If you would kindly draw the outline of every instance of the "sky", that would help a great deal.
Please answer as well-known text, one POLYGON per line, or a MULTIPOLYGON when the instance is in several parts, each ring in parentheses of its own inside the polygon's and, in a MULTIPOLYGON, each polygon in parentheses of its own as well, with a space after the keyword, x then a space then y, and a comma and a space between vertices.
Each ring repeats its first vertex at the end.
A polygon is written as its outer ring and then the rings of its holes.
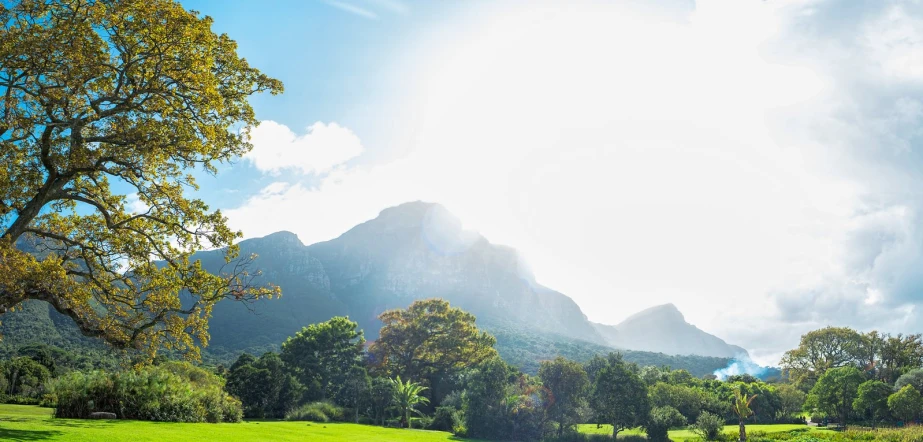
POLYGON ((215 30, 228 33, 251 64, 285 83, 284 95, 256 97, 251 101, 262 124, 252 133, 253 152, 213 177, 200 177, 201 193, 249 238, 289 230, 307 244, 331 239, 393 205, 416 200, 438 202, 493 242, 517 248, 528 261, 539 282, 573 297, 591 321, 614 324, 643 308, 673 302, 692 324, 748 349, 757 362, 771 365, 807 331, 829 325, 905 333, 923 331, 923 47, 923 5, 917 1, 744 0, 660 1, 520 1, 412 2, 404 0, 250 1, 183 1, 188 7, 213 17, 215 30))

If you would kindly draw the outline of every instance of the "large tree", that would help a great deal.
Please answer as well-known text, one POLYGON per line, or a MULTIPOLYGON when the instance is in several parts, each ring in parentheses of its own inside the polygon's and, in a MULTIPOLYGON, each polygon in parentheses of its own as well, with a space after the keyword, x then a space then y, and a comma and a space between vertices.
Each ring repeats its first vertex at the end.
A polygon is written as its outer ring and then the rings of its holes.
POLYGON ((854 330, 847 328, 828 327, 809 332, 801 337, 799 347, 785 353, 780 363, 783 370, 792 380, 796 385, 805 390, 810 389, 814 384, 827 370, 839 367, 864 365, 867 358, 874 358, 867 355, 868 351, 865 345, 869 343, 862 335, 854 330))
POLYGON ((497 354, 493 346, 497 341, 492 335, 476 328, 474 315, 452 306, 443 299, 428 299, 413 302, 407 309, 397 309, 384 312, 379 317, 383 324, 379 337, 370 348, 371 360, 376 369, 387 375, 428 382, 433 389, 439 381, 466 368, 472 367, 497 354))
POLYGON ((844 426, 853 410, 853 404, 858 394, 859 387, 866 379, 862 372, 854 367, 849 366, 834 368, 826 371, 816 383, 809 393, 807 405, 812 406, 829 415, 839 419, 844 426))
POLYGON ((302 383, 308 388, 314 399, 327 399, 340 391, 345 385, 351 371, 360 364, 365 341, 362 330, 358 330, 358 324, 345 317, 335 317, 327 321, 307 326, 285 341, 282 345, 281 358, 289 369, 293 371, 302 383))
POLYGON ((646 423, 651 409, 646 386, 637 373, 617 354, 610 354, 605 363, 596 373, 590 400, 590 404, 595 414, 597 422, 613 425, 613 439, 617 438, 619 431, 640 426, 646 423))
POLYGON ((211 30, 212 20, 169 0, 13 0, 0 3, 0 161, 0 314, 30 299, 45 301, 76 322, 83 334, 102 338, 116 347, 145 349, 152 353, 164 346, 197 357, 199 345, 208 342, 207 322, 215 302, 223 299, 250 300, 275 293, 276 289, 252 287, 240 260, 218 275, 205 271, 190 255, 201 248, 224 248, 229 262, 238 255, 233 243, 241 235, 227 226, 224 215, 186 193, 196 187, 193 172, 215 173, 218 166, 249 152, 248 132, 258 122, 247 98, 257 92, 281 93, 282 83, 259 72, 236 54, 236 42, 211 30), (21 251, 27 241, 33 241, 36 254, 21 251))

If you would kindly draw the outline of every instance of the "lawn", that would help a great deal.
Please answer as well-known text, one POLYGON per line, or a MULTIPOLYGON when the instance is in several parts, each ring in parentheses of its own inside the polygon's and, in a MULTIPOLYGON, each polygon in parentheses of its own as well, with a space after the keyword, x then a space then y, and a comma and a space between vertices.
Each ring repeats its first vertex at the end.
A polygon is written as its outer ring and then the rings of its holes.
POLYGON ((0 404, 0 441, 60 441, 83 442, 110 441, 193 441, 197 442, 214 441, 230 442, 273 441, 301 441, 310 440, 367 442, 389 440, 420 442, 463 440, 445 432, 394 429, 363 425, 347 424, 270 421, 246 422, 236 424, 174 423, 150 422, 144 421, 53 419, 51 409, 29 406, 0 404))
MULTIPOLYGON (((773 433, 782 432, 787 432, 802 429, 809 429, 809 431, 830 431, 825 429, 820 429, 816 427, 811 427, 801 424, 774 424, 770 425, 750 424, 747 428, 748 433, 755 432, 773 433)), ((669 435, 670 439, 675 442, 694 441, 701 441, 701 438, 689 430, 670 430, 669 435)), ((589 434, 598 434, 611 435, 613 428, 609 425, 604 425, 599 428, 594 424, 584 424, 579 426, 578 430, 582 433, 589 434)), ((631 429, 619 433, 619 436, 626 435, 642 435, 645 433, 640 429, 631 429)), ((724 433, 738 434, 738 425, 728 425, 724 427, 724 433)))

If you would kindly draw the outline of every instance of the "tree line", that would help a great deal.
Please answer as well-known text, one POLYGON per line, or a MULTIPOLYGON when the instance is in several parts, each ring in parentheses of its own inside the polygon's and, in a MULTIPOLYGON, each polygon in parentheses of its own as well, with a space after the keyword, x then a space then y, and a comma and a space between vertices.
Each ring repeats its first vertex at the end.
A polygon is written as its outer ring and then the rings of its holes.
POLYGON ((438 298, 413 302, 408 308, 385 311, 380 317, 383 324, 378 340, 368 345, 356 323, 342 316, 304 328, 281 344, 281 351, 255 356, 243 353, 225 373, 228 392, 241 400, 246 417, 343 421, 453 431, 456 435, 495 440, 545 440, 575 435, 578 424, 611 425, 613 437, 626 429, 643 427, 651 440, 666 440, 668 429, 690 425, 709 437, 717 437, 726 423, 754 422, 798 422, 806 394, 789 384, 772 385, 746 374, 725 380, 695 377, 687 371, 654 366, 642 367, 624 360, 620 354, 597 355, 584 364, 561 357, 540 362, 537 375, 526 374, 498 357, 493 336, 477 328, 474 316, 438 298), (747 398, 742 409, 734 400, 747 398))
POLYGON ((781 361, 785 378, 806 394, 804 409, 814 421, 837 422, 843 425, 853 422, 871 425, 902 425, 919 421, 923 416, 923 341, 920 334, 892 335, 874 331, 862 333, 849 328, 828 327, 810 332, 802 336, 798 347, 785 353, 781 361))

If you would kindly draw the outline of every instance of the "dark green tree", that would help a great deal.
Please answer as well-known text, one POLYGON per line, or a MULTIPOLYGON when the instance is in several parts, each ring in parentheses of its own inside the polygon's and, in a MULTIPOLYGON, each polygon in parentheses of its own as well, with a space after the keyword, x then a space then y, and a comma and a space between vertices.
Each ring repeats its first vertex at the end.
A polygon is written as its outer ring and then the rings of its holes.
POLYGON ((905 422, 911 422, 920 417, 923 412, 923 399, 918 391, 911 385, 906 385, 892 395, 888 399, 888 405, 891 412, 895 417, 905 422))
POLYGON ((560 357, 550 361, 543 361, 540 366, 538 375, 543 385, 551 394, 550 405, 547 409, 547 414, 550 419, 558 424, 558 435, 562 436, 565 429, 581 422, 582 417, 580 411, 587 406, 586 396, 589 389, 589 382, 587 374, 579 363, 560 357))
POLYGON ((687 425, 687 420, 679 411, 672 407, 667 406, 665 407, 655 407, 651 409, 650 414, 644 426, 649 440, 657 442, 669 441, 668 432, 670 428, 687 425))
POLYGON ((869 380, 859 385, 856 397, 853 402, 853 410, 859 415, 868 420, 877 421, 883 421, 889 419, 888 398, 893 392, 892 388, 887 384, 878 380, 869 380))
POLYGON ((351 370, 361 364, 361 358, 365 341, 362 330, 358 330, 358 324, 345 317, 335 317, 327 321, 307 326, 293 336, 288 338, 282 345, 281 358, 289 369, 309 391, 313 399, 330 399, 344 384, 351 370))
POLYGON ((278 354, 267 352, 258 359, 248 354, 242 354, 229 370, 227 378, 226 388, 229 393, 240 399, 247 417, 272 417, 279 418, 284 417, 285 413, 296 406, 300 402, 305 390, 297 379, 289 373, 278 354))
POLYGON ((647 389, 640 377, 627 363, 623 361, 621 355, 614 354, 609 355, 604 366, 599 369, 596 375, 590 398, 590 405, 595 414, 597 422, 613 425, 613 438, 617 438, 618 433, 623 430, 640 426, 646 422, 650 411, 650 405, 647 394, 647 389))
POLYGON ((853 410, 853 403, 857 396, 859 387, 866 379, 862 372, 856 368, 851 366, 828 369, 818 380, 809 393, 808 403, 815 406, 819 410, 838 419, 845 426, 853 410))

